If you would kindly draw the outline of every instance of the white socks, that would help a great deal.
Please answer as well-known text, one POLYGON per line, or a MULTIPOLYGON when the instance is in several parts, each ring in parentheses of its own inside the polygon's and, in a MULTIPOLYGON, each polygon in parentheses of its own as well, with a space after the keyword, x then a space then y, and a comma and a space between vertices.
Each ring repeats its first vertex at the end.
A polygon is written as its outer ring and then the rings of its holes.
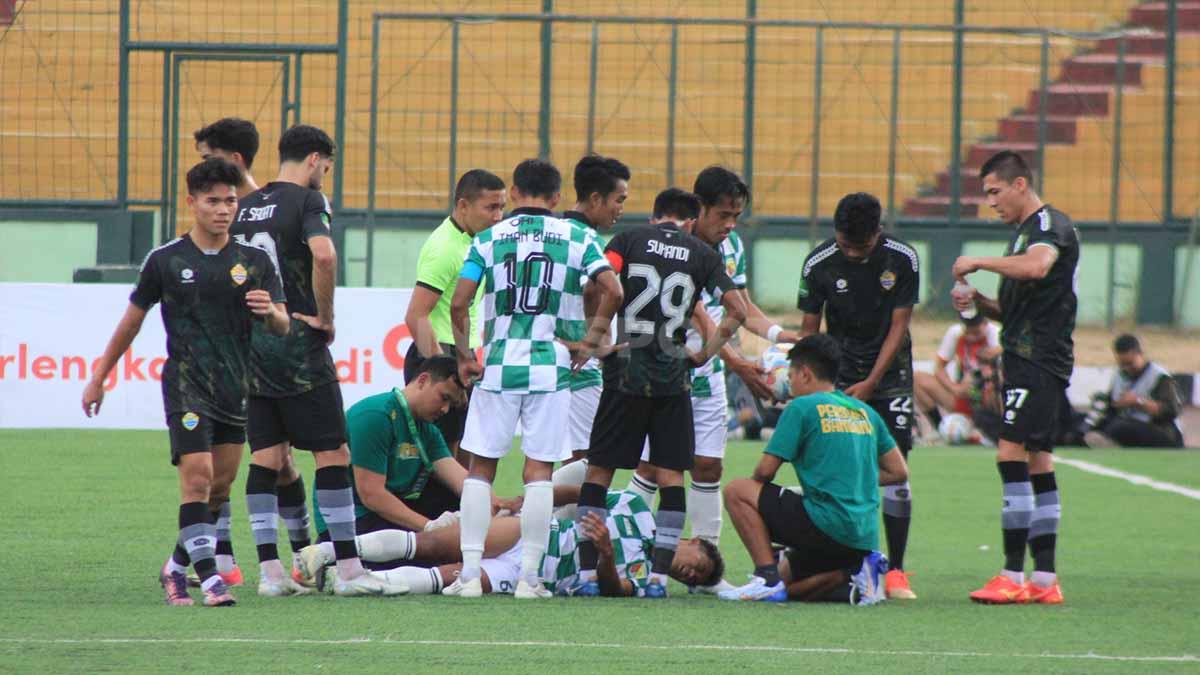
POLYGON ((445 585, 438 567, 429 568, 413 567, 406 566, 392 569, 377 573, 386 579, 388 583, 406 585, 409 589, 409 594, 435 594, 440 592, 445 585))
POLYGON ((628 485, 625 490, 641 497, 648 508, 653 510, 655 499, 658 489, 658 485, 653 481, 642 477, 635 473, 631 477, 628 485))
MULTIPOLYGON (((551 481, 554 486, 581 486, 586 478, 587 460, 583 459, 566 464, 553 472, 551 481)), ((553 518, 563 520, 575 520, 577 511, 577 504, 571 503, 556 508, 553 512, 553 518)))
POLYGON ((1020 585, 1024 585, 1024 573, 1013 571, 1006 569, 1002 569, 1001 573, 1006 577, 1015 583, 1020 585))
POLYGON ((719 482, 710 483, 698 482, 693 479, 688 491, 686 504, 687 518, 690 524, 692 536, 708 540, 715 545, 719 543, 722 521, 722 506, 719 482))
POLYGON ((381 530, 374 532, 358 535, 356 539, 360 558, 372 562, 383 562, 400 559, 409 560, 413 558, 416 547, 416 533, 399 530, 381 530))
POLYGON ((217 569, 219 573, 231 573, 236 565, 235 560, 233 555, 223 554, 216 554, 215 558, 217 569))
POLYGON ((1041 571, 1033 571, 1031 577, 1033 584, 1042 588, 1048 588, 1054 585, 1057 579, 1056 574, 1057 573, 1041 571))
MULTIPOLYGON (((468 478, 464 481, 460 503, 460 543, 463 559, 463 567, 461 578, 465 581, 480 577, 480 568, 486 537, 490 526, 492 487, 490 483, 476 478, 468 478)), ((527 488, 524 510, 529 510, 529 496, 527 488)), ((547 513, 547 531, 548 529, 548 511, 547 513)))
POLYGON ((553 507, 553 485, 551 481, 536 481, 525 484, 524 501, 520 518, 521 526, 522 558, 522 576, 530 583, 540 580, 542 558, 545 553, 550 530, 550 524, 553 507))

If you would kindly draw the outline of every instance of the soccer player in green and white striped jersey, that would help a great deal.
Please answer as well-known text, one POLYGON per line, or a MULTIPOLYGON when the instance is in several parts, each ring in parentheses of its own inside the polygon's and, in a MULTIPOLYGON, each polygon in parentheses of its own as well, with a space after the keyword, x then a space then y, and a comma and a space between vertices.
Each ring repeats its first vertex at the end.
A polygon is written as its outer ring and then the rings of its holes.
MULTIPOLYGON (((772 395, 763 370, 756 362, 743 357, 727 343, 718 356, 693 371, 691 390, 695 435, 695 461, 691 471, 691 483, 686 498, 687 518, 693 534, 718 544, 722 522, 720 486, 726 442, 727 403, 724 378, 726 366, 739 376, 757 397, 770 400, 772 395)), ((794 342, 800 336, 775 324, 752 301, 747 290, 747 266, 744 247, 736 232, 737 220, 750 199, 750 189, 735 172, 720 166, 710 166, 699 173, 692 189, 701 202, 701 213, 691 230, 692 234, 717 250, 723 259, 726 271, 747 307, 744 328, 772 342, 794 342)), ((656 472, 648 462, 648 447, 628 487, 651 504, 658 487, 656 472)), ((698 311, 693 317, 693 325, 719 325, 725 313, 719 299, 705 292, 700 301, 710 322, 705 322, 698 311)), ((691 330, 688 335, 689 349, 697 350, 703 341, 699 331, 691 330)), ((716 592, 717 588, 700 590, 716 592)))
MULTIPOLYGON (((607 519, 591 513, 581 524, 569 519, 554 520, 539 551, 544 592, 567 596, 578 584, 580 565, 579 543, 589 539, 599 551, 598 575, 604 596, 641 596, 647 586, 656 531, 655 518, 643 500, 631 492, 609 491, 606 496, 607 519)), ((407 586, 410 594, 430 594, 439 592, 446 581, 460 574, 457 523, 442 529, 420 532, 384 530, 359 535, 358 545, 364 560, 375 562, 413 559, 435 567, 403 566, 375 572, 393 584, 407 586)), ((529 546, 520 536, 518 518, 506 516, 493 519, 486 543, 488 557, 481 560, 481 592, 512 594, 520 584, 522 560, 529 546)), ((709 542, 696 538, 679 541, 670 571, 671 578, 688 585, 712 583, 724 574, 724 562, 717 548, 709 542)), ((577 483, 556 488, 556 496, 567 500, 575 498, 579 487, 577 483)))
POLYGON ((545 160, 529 159, 515 168, 511 194, 515 207, 509 218, 473 238, 450 306, 461 379, 467 383, 482 375, 473 392, 461 448, 471 454, 469 472, 461 497, 461 546, 464 564, 462 575, 444 594, 474 597, 481 595, 480 564, 491 517, 491 487, 499 459, 508 453, 519 421, 523 432, 525 499, 520 525, 525 543, 521 578, 515 593, 518 598, 550 597, 539 581, 542 542, 546 541, 553 506, 552 465, 570 456, 566 438, 572 368, 584 364, 607 338, 613 313, 622 301, 622 289, 591 230, 551 215, 560 197, 561 174, 545 160), (469 344, 469 307, 480 284, 484 289, 484 364, 479 364, 469 344), (584 313, 584 287, 594 282, 600 289, 596 315, 589 326, 584 313), (574 343, 574 357, 568 349, 567 341, 574 343))
MULTIPOLYGON (((562 217, 595 232, 610 230, 621 217, 628 194, 628 182, 631 177, 630 169, 618 159, 593 155, 584 156, 577 164, 574 171, 574 186, 577 198, 574 208, 563 213, 562 217)), ((594 358, 572 375, 569 426, 570 448, 576 460, 586 456, 593 423, 599 403, 602 386, 602 378, 599 360, 594 358)), ((585 292, 585 316, 594 316, 596 307, 595 299, 585 292)), ((581 332, 575 339, 584 338, 581 332)))

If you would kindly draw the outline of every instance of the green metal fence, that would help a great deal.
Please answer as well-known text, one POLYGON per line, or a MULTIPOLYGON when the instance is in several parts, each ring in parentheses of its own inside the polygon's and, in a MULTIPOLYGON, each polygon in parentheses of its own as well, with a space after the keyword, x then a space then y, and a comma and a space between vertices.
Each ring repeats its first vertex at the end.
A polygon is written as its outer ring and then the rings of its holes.
MULTIPOLYGON (((86 184, 91 174, 77 167, 77 149, 48 150, 15 136, 38 138, 40 127, 8 115, 0 132, 0 170, 0 219, 64 209, 98 214, 154 211, 160 240, 177 230, 178 172, 190 162, 189 126, 231 112, 256 119, 265 138, 255 170, 260 180, 274 171, 273 141, 283 127, 301 120, 331 128, 341 150, 331 189, 346 282, 371 284, 395 281, 394 242, 377 251, 380 233, 427 229, 440 220, 457 174, 479 165, 505 176, 522 157, 541 154, 568 171, 580 154, 593 151, 622 157, 635 171, 630 211, 644 213, 658 188, 689 184, 698 168, 718 161, 742 172, 755 193, 742 228, 750 242, 824 238, 837 195, 856 188, 876 193, 884 203, 889 226, 930 246, 926 270, 937 269, 972 241, 1003 239, 979 202, 973 169, 994 145, 1016 145, 1029 155, 1046 198, 1077 217, 1087 241, 1106 245, 1104 320, 1168 320, 1180 313, 1174 289, 1190 286, 1191 258, 1177 258, 1200 202, 1195 176, 1200 169, 1195 111, 1200 110, 1200 48, 1174 1, 1150 28, 1129 25, 1100 32, 1061 31, 1053 25, 986 25, 964 0, 920 3, 944 23, 834 21, 850 9, 815 13, 773 0, 642 7, 656 16, 618 16, 606 4, 579 0, 464 0, 447 12, 394 13, 380 0, 239 5, 228 25, 190 23, 187 3, 165 2, 161 8, 123 0, 87 40, 111 40, 117 81, 88 83, 113 95, 66 100, 63 134, 90 138, 81 145, 98 173, 114 177, 70 193, 45 177, 66 173, 86 184), (1120 245, 1141 244, 1139 276, 1124 280, 1120 245), (1137 316, 1123 315, 1121 293, 1138 295, 1137 316), (34 166, 37 181, 9 168, 34 166), (236 87, 222 88, 232 68, 236 87)), ((22 3, 12 27, 0 27, 0 72, 14 73, 14 40, 35 29, 49 3, 22 3)), ((35 85, 19 82, 5 89, 10 108, 42 110, 42 102, 22 100, 35 85)), ((67 90, 53 57, 39 58, 38 71, 67 90)), ((1142 11, 1130 4, 1120 8, 1135 25, 1142 11)), ((69 42, 59 44, 58 61, 67 61, 69 42)), ((79 16, 54 19, 80 26, 79 16)))

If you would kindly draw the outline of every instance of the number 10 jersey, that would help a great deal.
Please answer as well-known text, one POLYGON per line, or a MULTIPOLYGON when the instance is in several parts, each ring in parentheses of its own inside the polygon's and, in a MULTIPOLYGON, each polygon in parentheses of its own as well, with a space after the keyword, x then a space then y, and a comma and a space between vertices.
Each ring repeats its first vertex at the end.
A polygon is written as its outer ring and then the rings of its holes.
POLYGON ((722 294, 737 287, 726 272, 722 256, 714 249, 668 222, 638 228, 620 233, 607 245, 606 254, 615 271, 619 273, 624 292, 624 301, 618 315, 617 343, 629 345, 604 360, 604 388, 614 388, 627 394, 648 397, 672 396, 691 391, 691 362, 687 357, 686 336, 693 310, 703 290, 718 302, 722 294))
POLYGON ((478 386, 487 391, 519 394, 552 392, 570 388, 570 356, 566 347, 556 339, 577 340, 585 333, 583 286, 610 267, 593 232, 542 209, 524 208, 514 210, 510 217, 476 236, 467 252, 462 275, 483 285, 484 375, 478 386))

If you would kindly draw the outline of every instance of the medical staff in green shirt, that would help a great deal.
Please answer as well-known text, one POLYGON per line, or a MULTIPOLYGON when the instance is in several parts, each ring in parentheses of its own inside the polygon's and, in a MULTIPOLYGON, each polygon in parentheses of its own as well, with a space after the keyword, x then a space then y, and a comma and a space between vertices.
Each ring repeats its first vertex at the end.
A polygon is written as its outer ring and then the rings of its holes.
POLYGON ((718 594, 722 600, 827 600, 831 593, 855 604, 873 604, 885 598, 881 575, 886 572, 886 560, 879 552, 879 486, 907 481, 907 465, 882 419, 871 407, 833 388, 840 358, 837 342, 826 334, 814 334, 800 340, 789 352, 789 386, 794 399, 787 405, 752 477, 733 480, 724 489, 724 504, 756 568, 749 584, 718 594), (793 466, 803 493, 781 487, 772 481, 785 461, 793 466), (772 542, 787 546, 781 564, 771 546, 772 542))

